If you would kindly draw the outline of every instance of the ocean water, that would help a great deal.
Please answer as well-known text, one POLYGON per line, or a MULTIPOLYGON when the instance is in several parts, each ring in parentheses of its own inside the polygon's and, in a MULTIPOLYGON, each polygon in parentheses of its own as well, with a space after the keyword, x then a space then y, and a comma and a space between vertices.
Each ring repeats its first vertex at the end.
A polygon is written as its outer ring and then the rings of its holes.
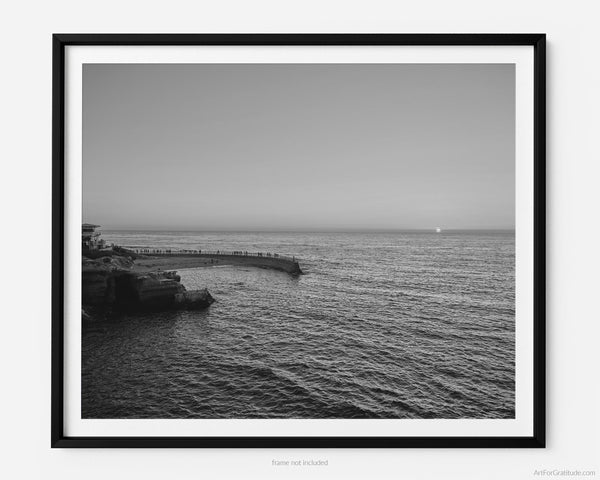
POLYGON ((115 244, 273 252, 296 255, 305 274, 297 278, 281 272, 249 267, 227 266, 178 270, 187 289, 207 287, 217 301, 205 311, 117 315, 85 326, 82 341, 82 418, 515 418, 514 232, 298 233, 103 232, 102 238, 115 244))

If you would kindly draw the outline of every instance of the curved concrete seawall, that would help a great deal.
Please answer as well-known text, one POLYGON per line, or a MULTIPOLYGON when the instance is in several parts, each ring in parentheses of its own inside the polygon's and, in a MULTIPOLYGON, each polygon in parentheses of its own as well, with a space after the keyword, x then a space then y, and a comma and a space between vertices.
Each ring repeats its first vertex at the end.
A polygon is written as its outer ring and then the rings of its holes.
POLYGON ((179 250, 163 247, 127 246, 113 247, 124 255, 132 255, 136 260, 136 265, 141 268, 169 269, 192 268, 200 266, 220 265, 245 265, 282 271, 295 275, 303 274, 298 261, 296 257, 267 252, 232 251, 216 250, 209 251, 196 249, 186 250, 179 250), (153 263, 152 258, 158 261, 153 263))
POLYGON ((245 265, 282 271, 295 275, 300 275, 303 273, 298 262, 294 258, 279 256, 280 257, 270 256, 246 255, 243 254, 215 253, 148 253, 149 256, 164 258, 203 258, 212 260, 217 264, 245 265))

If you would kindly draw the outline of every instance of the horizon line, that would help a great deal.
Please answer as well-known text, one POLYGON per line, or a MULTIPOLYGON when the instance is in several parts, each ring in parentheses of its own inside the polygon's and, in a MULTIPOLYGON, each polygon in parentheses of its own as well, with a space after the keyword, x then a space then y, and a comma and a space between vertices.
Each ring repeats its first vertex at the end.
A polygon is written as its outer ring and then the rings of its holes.
POLYGON ((516 227, 487 227, 445 228, 439 227, 427 228, 324 228, 249 228, 213 228, 197 229, 181 227, 174 228, 160 227, 103 227, 99 227, 111 231, 166 232, 186 232, 209 233, 222 233, 226 232, 235 233, 384 233, 407 232, 435 232, 436 228, 440 228, 442 232, 473 231, 485 231, 514 232, 516 227))

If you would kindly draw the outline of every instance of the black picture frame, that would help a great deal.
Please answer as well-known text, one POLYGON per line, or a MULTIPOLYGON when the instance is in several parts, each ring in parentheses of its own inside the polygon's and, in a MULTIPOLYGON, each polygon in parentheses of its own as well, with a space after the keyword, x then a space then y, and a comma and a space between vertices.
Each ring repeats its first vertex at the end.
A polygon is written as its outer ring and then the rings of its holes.
POLYGON ((55 448, 154 448, 158 447, 191 448, 407 448, 544 448, 546 443, 545 404, 546 367, 545 356, 545 188, 546 46, 546 34, 53 34, 52 109, 52 307, 51 402, 51 446, 55 448), (131 46, 182 45, 195 45, 296 46, 300 45, 347 46, 365 45, 372 46, 400 45, 415 46, 423 45, 444 46, 532 46, 534 51, 534 156, 533 160, 534 178, 534 246, 533 383, 533 435, 525 437, 297 437, 290 436, 276 437, 73 437, 64 435, 64 349, 65 215, 65 48, 69 46, 90 46, 127 45, 131 46))

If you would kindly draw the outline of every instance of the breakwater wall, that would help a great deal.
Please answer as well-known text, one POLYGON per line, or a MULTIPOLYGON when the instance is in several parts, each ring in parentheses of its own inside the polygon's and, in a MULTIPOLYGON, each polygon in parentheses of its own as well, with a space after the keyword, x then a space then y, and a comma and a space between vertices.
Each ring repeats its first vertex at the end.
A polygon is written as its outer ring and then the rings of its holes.
POLYGON ((138 255, 165 258, 171 257, 176 258, 188 257, 193 258, 203 258, 212 260, 217 264, 223 264, 246 265, 283 271, 295 275, 303 274, 298 261, 295 257, 272 253, 237 251, 227 251, 179 250, 175 250, 164 248, 128 247, 121 247, 138 255))

